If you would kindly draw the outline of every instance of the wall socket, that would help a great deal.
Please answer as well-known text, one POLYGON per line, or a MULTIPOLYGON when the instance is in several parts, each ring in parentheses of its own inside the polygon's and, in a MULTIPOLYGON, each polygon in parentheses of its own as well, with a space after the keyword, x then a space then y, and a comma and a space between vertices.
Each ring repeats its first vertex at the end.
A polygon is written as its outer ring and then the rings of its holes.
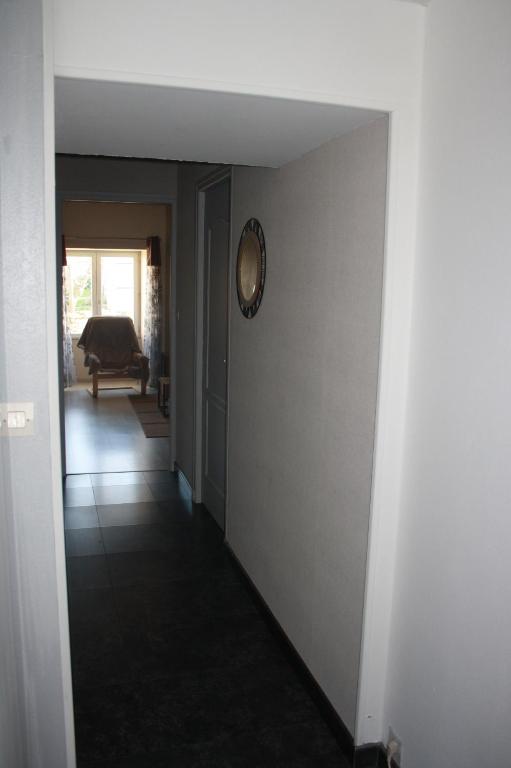
POLYGON ((391 758, 389 765, 402 768, 402 744, 400 739, 395 732, 392 727, 389 727, 387 746, 386 752, 387 758, 391 758))

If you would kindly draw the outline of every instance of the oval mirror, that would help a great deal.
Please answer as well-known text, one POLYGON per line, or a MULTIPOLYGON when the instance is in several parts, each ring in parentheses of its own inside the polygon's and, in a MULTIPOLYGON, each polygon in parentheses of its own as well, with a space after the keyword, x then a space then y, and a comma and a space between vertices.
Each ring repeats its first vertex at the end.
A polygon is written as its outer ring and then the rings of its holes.
POLYGON ((239 304, 244 317, 250 318, 254 316, 258 309, 261 301, 264 286, 266 257, 264 236, 262 228, 257 219, 251 218, 246 223, 242 232, 238 249, 236 274, 237 278, 237 289, 239 304))

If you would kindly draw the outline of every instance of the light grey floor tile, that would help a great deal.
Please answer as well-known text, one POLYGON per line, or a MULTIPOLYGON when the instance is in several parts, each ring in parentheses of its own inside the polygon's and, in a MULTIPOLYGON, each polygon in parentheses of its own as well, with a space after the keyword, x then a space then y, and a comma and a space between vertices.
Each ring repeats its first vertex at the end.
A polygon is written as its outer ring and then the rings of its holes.
POLYGON ((145 473, 141 472, 116 472, 112 473, 94 474, 90 476, 93 487, 106 486, 135 485, 143 485, 145 482, 145 473))
POLYGON ((151 501, 126 504, 103 505, 98 507, 98 512, 99 522, 102 527, 142 525, 160 522, 165 519, 159 504, 151 501))
POLYGON ((67 557, 101 555, 105 553, 100 527, 97 528, 89 528, 65 531, 65 545, 67 557))
POLYGON ((78 506, 74 507, 65 508, 64 513, 64 517, 65 529, 74 529, 93 528, 99 526, 99 521, 97 511, 95 506, 86 506, 82 507, 78 506))
POLYGON ((64 507, 75 507, 94 506, 95 501, 92 487, 73 487, 64 489, 64 507))
POLYGON ((155 501, 154 497, 148 485, 144 483, 143 485, 98 486, 94 486, 94 495, 96 505, 125 504, 148 501, 155 501))
POLYGON ((146 438, 133 408, 128 398, 129 390, 112 390, 102 391, 97 399, 92 398, 85 389, 65 390, 66 460, 66 466, 68 474, 81 474, 131 472, 157 470, 166 470, 170 468, 170 438, 146 438))
POLYGON ((65 487, 68 488, 87 487, 91 487, 91 478, 89 474, 79 474, 77 475, 67 475, 65 479, 65 487))

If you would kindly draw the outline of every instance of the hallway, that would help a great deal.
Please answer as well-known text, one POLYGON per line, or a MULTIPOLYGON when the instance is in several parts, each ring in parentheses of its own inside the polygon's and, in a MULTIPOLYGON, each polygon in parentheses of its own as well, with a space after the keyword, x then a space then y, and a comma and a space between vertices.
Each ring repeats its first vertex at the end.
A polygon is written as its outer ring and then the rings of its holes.
POLYGON ((346 767, 339 748, 290 662, 281 643, 272 633, 223 543, 223 535, 204 508, 192 503, 188 488, 175 474, 161 471, 69 476, 65 493, 65 518, 71 641, 78 768, 181 768, 225 766, 346 767))

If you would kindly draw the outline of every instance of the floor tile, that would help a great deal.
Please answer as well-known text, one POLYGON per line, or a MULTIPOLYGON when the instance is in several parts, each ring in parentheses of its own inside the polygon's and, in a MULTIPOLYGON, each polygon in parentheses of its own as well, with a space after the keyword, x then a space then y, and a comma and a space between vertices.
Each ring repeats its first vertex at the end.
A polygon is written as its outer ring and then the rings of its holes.
POLYGON ((119 622, 117 607, 117 603, 112 587, 103 587, 103 588, 83 590, 71 592, 68 599, 70 628, 75 631, 82 627, 88 628, 93 627, 95 631, 101 631, 101 625, 119 622))
MULTIPOLYGON (((221 731, 212 738, 178 745, 170 745, 163 751, 148 751, 140 752, 134 756, 110 760, 107 768, 350 768, 350 764, 344 761, 335 743, 328 749, 331 742, 321 740, 318 745, 318 737, 305 726, 305 738, 311 739, 316 747, 327 750, 321 754, 303 744, 301 739, 290 748, 285 749, 287 740, 291 741, 295 732, 291 729, 266 729, 262 734, 257 730, 242 731, 234 729, 230 732, 221 731), (312 751, 313 757, 305 756, 312 751)), ((104 768, 104 762, 79 762, 79 768, 104 768)))
POLYGON ((94 493, 92 487, 71 487, 64 489, 63 499, 64 501, 64 507, 76 507, 93 506, 95 503, 94 493))
POLYGON ((98 555, 94 556, 72 557, 66 558, 68 591, 78 590, 96 589, 110 586, 110 579, 105 555, 98 555))
POLYGON ((67 475, 65 479, 65 488, 87 487, 91 487, 91 479, 90 475, 86 474, 80 474, 76 475, 67 475))
MULTIPOLYGON (((202 506, 191 503, 190 494, 182 493, 175 477, 146 472, 142 483, 120 485, 94 484, 94 494, 106 502, 96 507, 100 528, 66 528, 71 648, 78 768, 274 768, 348 768, 340 750, 279 639, 269 627, 254 596, 223 543, 223 533, 202 506), (162 501, 121 501, 139 493, 140 487, 157 494, 162 501), (103 546, 106 555, 86 554, 103 546)), ((74 507, 65 511, 71 526, 92 519, 92 511, 74 507)))
POLYGON ((94 474, 90 475, 92 484, 93 487, 108 486, 132 485, 143 484, 146 482, 144 476, 145 473, 141 472, 116 472, 112 473, 94 474))
POLYGON ((132 681, 132 677, 129 671, 128 660, 122 642, 115 630, 111 629, 97 638, 90 638, 84 643, 81 633, 79 641, 77 635, 70 634, 71 654, 71 667, 75 699, 79 698, 81 692, 92 689, 105 692, 106 686, 114 684, 124 684, 132 681))
POLYGON ((157 482, 159 483, 149 482, 149 486, 154 497, 157 501, 161 501, 179 499, 181 495, 179 487, 173 482, 157 482))
POLYGON ((258 690, 264 679, 270 686, 293 685, 294 675, 259 616, 245 615, 210 618, 203 617, 203 621, 194 625, 169 627, 163 618, 148 614, 145 625, 137 625, 121 621, 121 630, 124 646, 128 651, 134 679, 156 679, 167 677, 173 671, 195 675, 201 679, 208 676, 224 683, 231 682, 246 689, 251 686, 258 690))
POLYGON ((117 486, 94 486, 94 496, 96 505, 125 504, 148 501, 154 501, 154 497, 148 485, 144 484, 129 484, 117 486))
POLYGON ((166 631, 170 633, 175 629, 181 627, 203 628, 205 619, 213 617, 222 619, 232 615, 258 615, 257 607, 247 594, 246 587, 240 583, 219 579, 200 578, 154 585, 150 588, 133 586, 127 587, 116 587, 114 592, 117 614, 124 627, 152 627, 159 631, 166 631))
POLYGON ((163 513, 159 505, 153 501, 147 502, 139 502, 131 504, 124 504, 102 505, 98 508, 98 514, 101 527, 118 526, 133 526, 161 522, 165 520, 163 513))
POLYGON ((239 575, 226 554, 221 552, 208 554, 202 553, 198 550, 190 550, 186 552, 177 550, 173 552, 151 551, 134 552, 108 555, 108 562, 113 586, 149 585, 203 576, 229 578, 235 581, 239 580, 239 575))
POLYGON ((168 533, 168 529, 162 526, 152 524, 150 525, 112 526, 103 528, 102 532, 106 553, 138 552, 145 551, 161 551, 166 552, 171 551, 173 546, 179 546, 179 543, 174 543, 168 533))
POLYGON ((65 529, 70 529, 93 528, 99 526, 99 521, 97 511, 95 506, 87 506, 85 507, 70 507, 64 509, 64 525, 65 529))
POLYGON ((106 589, 91 589, 70 593, 70 636, 73 683, 76 696, 80 689, 105 686, 112 683, 122 683, 131 680, 131 672, 127 663, 120 633, 120 626, 115 607, 112 590, 106 589))
POLYGON ((71 529, 65 531, 65 541, 66 557, 70 557, 97 555, 101 555, 105 553, 100 527, 95 528, 71 529))
POLYGON ((153 471, 147 471, 143 473, 145 478, 146 482, 151 483, 162 483, 175 482, 177 486, 178 481, 176 477, 177 473, 164 470, 155 470, 153 471))
POLYGON ((186 558, 178 559, 165 552, 134 552, 136 553, 108 554, 109 568, 113 586, 150 585, 154 583, 160 583, 178 579, 186 578, 186 568, 181 567, 186 565, 186 558))
POLYGON ((67 389, 65 393, 66 465, 69 473, 89 473, 164 470, 170 467, 170 440, 166 438, 145 438, 137 417, 128 399, 129 390, 118 390, 102 391, 97 399, 93 399, 85 389, 67 389))
MULTIPOLYGON (((105 766, 122 765, 124 759, 134 765, 152 755, 152 765, 165 765, 164 758, 181 755, 180 768, 190 765, 247 766, 273 766, 311 765, 335 766, 344 766, 334 739, 315 711, 310 718, 308 707, 299 715, 293 696, 288 701, 283 693, 278 703, 286 708, 278 714, 278 723, 266 724, 271 718, 259 709, 259 702, 252 699, 249 691, 240 691, 234 684, 209 677, 199 679, 188 675, 164 680, 112 686, 102 693, 95 690, 81 692, 77 708, 77 716, 83 727, 77 738, 78 753, 82 758, 104 760, 105 766), (299 719, 290 719, 290 712, 299 719)), ((275 692, 268 689, 268 696, 275 692)))
MULTIPOLYGON (((349 768, 349 765, 342 755, 338 746, 328 727, 317 716, 294 724, 252 730, 253 739, 251 743, 254 756, 260 761, 264 759, 268 766, 278 766, 282 768, 349 768)), ((258 762, 259 766, 264 762, 258 762)))
POLYGON ((195 505, 188 501, 178 498, 179 499, 166 500, 157 502, 163 515, 163 521, 167 521, 171 523, 176 522, 182 522, 188 524, 198 521, 200 525, 204 517, 203 509, 199 510, 200 505, 195 505))

